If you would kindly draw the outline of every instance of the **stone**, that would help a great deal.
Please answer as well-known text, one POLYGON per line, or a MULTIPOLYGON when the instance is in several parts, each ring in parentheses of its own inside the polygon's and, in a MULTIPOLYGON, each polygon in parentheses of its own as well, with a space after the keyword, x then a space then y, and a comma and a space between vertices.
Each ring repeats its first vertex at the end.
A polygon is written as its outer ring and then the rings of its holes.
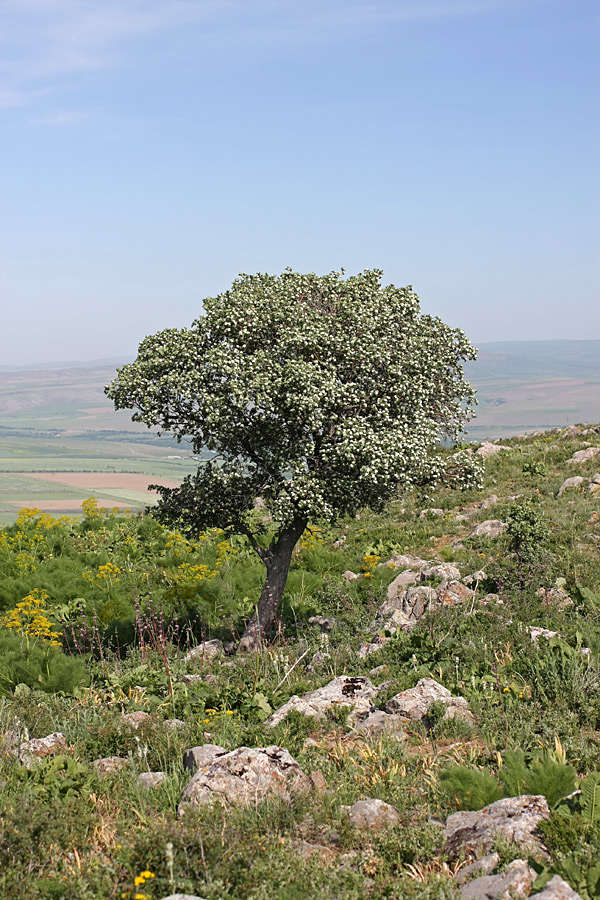
POLYGON ((373 712, 365 719, 358 723, 353 730, 352 734, 366 734, 370 736, 385 735, 396 740, 401 741, 406 740, 406 735, 405 728, 408 720, 402 715, 389 713, 383 710, 378 709, 373 712))
POLYGON ((474 527, 469 534, 468 537, 487 537, 491 539, 496 538, 505 531, 509 524, 498 520, 485 520, 474 527))
POLYGON ((495 876, 489 875, 477 878, 461 887, 461 894, 462 900, 516 900, 528 897, 532 886, 537 876, 534 870, 530 868, 526 860, 518 859, 511 862, 503 872, 495 876))
POLYGON ((265 725, 271 728, 282 722, 292 710, 320 719, 330 710, 348 706, 351 710, 350 720, 355 721, 367 716, 373 710, 373 702, 378 690, 367 677, 361 677, 339 676, 323 687, 308 693, 301 698, 294 695, 278 710, 266 720, 265 725))
POLYGON ((184 894, 178 893, 176 894, 172 894, 166 897, 160 899, 162 900, 205 900, 197 895, 184 894))
POLYGON ((320 770, 317 770, 308 775, 314 791, 317 795, 324 795, 330 789, 325 778, 320 770))
POLYGON ((322 632, 330 632, 335 627, 336 621, 334 618, 321 616, 322 615, 317 615, 309 618, 308 622, 312 625, 318 625, 322 632))
POLYGON ((389 827, 398 824, 401 818, 397 809, 391 805, 378 799, 367 799, 355 802, 350 808, 348 812, 348 816, 351 824, 358 829, 379 829, 389 827))
POLYGON ((419 515, 419 519, 424 519, 428 517, 443 517, 445 513, 443 509, 439 508, 429 508, 421 511, 419 515))
POLYGON ((471 599, 474 595, 474 591, 466 585, 459 581, 454 580, 447 583, 438 589, 438 599, 441 605, 448 606, 453 606, 464 602, 471 599))
POLYGON ((45 758, 66 752, 69 748, 64 734, 57 732, 49 735, 43 738, 33 739, 21 743, 19 749, 18 754, 21 764, 27 768, 32 769, 40 761, 45 758))
POLYGON ((536 596, 540 596, 545 603, 554 605, 561 609, 574 606, 574 603, 572 599, 564 589, 557 587, 553 587, 549 589, 541 588, 536 592, 536 596))
POLYGON ((574 890, 560 876, 556 875, 548 881, 542 891, 530 896, 530 900, 582 900, 581 896, 574 890))
POLYGON ((463 578, 463 583, 469 585, 483 581, 487 580, 487 574, 482 569, 477 571, 463 578))
POLYGON ((483 876, 490 875, 500 862, 500 857, 499 853, 495 852, 485 856, 462 868, 458 872, 454 877, 454 881, 459 885, 465 884, 469 878, 473 875, 483 876))
POLYGON ((600 447, 589 447, 576 452, 567 462, 570 463, 582 463, 600 456, 600 447))
POLYGON ((323 864, 332 864, 336 859, 335 851, 330 848, 303 840, 292 841, 292 846, 296 854, 304 860, 317 859, 323 864))
POLYGON ((382 566, 406 569, 406 568, 419 570, 424 567, 432 563, 432 561, 427 561, 410 554, 393 555, 387 562, 379 564, 382 566))
POLYGON ((122 718, 123 723, 135 730, 139 729, 139 727, 148 722, 151 718, 149 714, 141 710, 137 710, 123 715, 122 718))
POLYGON ((558 497, 562 496, 563 492, 568 489, 572 488, 576 488, 580 486, 584 483, 585 479, 581 476, 574 476, 568 478, 564 480, 558 492, 558 497))
POLYGON ((540 627, 528 626, 528 630, 530 635, 531 641, 536 645, 541 636, 547 640, 557 637, 562 637, 558 632, 540 627))
POLYGON ((129 760, 126 758, 115 756, 108 757, 95 760, 92 764, 98 775, 108 775, 116 773, 127 767, 129 760))
POLYGON ((183 720, 176 718, 172 719, 168 719, 163 721, 163 726, 169 730, 177 731, 185 728, 185 723, 183 720))
POLYGON ((183 791, 178 810, 180 816, 188 805, 201 806, 219 802, 226 806, 244 806, 258 803, 271 794, 288 801, 296 792, 312 790, 312 783, 288 751, 277 746, 269 746, 265 748, 253 748, 241 747, 227 753, 216 755, 212 760, 201 766, 183 791))
POLYGON ((347 570, 342 574, 342 578, 347 582, 352 582, 357 581, 360 577, 359 575, 349 570, 347 570))
MULTIPOLYGON (((488 509, 495 505, 499 502, 499 496, 493 494, 486 498, 485 498, 477 504, 477 508, 483 510, 488 509)), ((509 447, 505 449, 510 449, 509 447)))
POLYGON ((193 775, 202 767, 212 762, 215 758, 228 752, 226 749, 218 745, 209 743, 202 745, 193 747, 185 750, 183 754, 183 767, 193 775))
POLYGON ((421 570, 421 576, 424 578, 437 578, 444 581, 450 581, 460 579, 461 575, 460 570, 455 566, 450 563, 440 563, 421 570))
POLYGON ((137 781, 140 786, 150 789, 154 789, 164 782, 167 776, 165 772, 145 772, 138 775, 137 781))
POLYGON ((452 696, 448 690, 431 678, 422 678, 416 686, 400 693, 391 698, 386 705, 386 712, 393 714, 397 714, 411 721, 421 721, 426 718, 430 705, 435 702, 443 702, 447 708, 443 719, 462 718, 474 721, 474 717, 468 708, 468 704, 465 698, 452 696))
POLYGON ((190 650, 183 658, 183 662, 187 664, 194 662, 208 662, 213 660, 217 657, 223 655, 224 651, 223 644, 220 640, 214 639, 213 640, 205 641, 190 650))
POLYGON ((387 639, 384 635, 377 634, 370 642, 366 641, 361 643, 358 650, 358 655, 360 659, 365 659, 370 655, 385 646, 387 639))
POLYGON ((388 600, 393 601, 409 586, 416 583, 418 579, 418 573, 409 569, 403 571, 388 585, 387 594, 388 600))
POLYGON ((596 473, 592 478, 592 479, 591 483, 595 485, 600 485, 600 473, 596 473))
POLYGON ((475 453, 486 459, 503 451, 509 451, 513 448, 506 446, 497 444, 484 440, 475 452, 475 453))
POLYGON ((445 842, 444 851, 450 859, 455 859, 464 853, 468 856, 482 855, 490 851, 497 837, 501 837, 518 845, 527 852, 543 853, 544 849, 538 827, 541 820, 549 817, 549 811, 545 796, 523 795, 518 797, 503 798, 478 811, 460 811, 448 816, 445 828, 445 842))
POLYGON ((416 625, 425 615, 431 606, 437 607, 437 592, 434 588, 427 586, 416 586, 401 592, 396 598, 387 601, 377 610, 376 617, 370 628, 377 632, 381 627, 393 635, 399 629, 408 630, 416 625))

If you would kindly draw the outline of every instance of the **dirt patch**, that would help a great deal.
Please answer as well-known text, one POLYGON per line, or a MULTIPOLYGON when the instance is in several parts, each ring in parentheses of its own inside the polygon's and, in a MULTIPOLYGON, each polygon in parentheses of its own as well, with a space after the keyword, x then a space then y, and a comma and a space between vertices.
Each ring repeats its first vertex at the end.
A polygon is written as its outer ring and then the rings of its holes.
POLYGON ((127 489, 137 491, 145 491, 149 484, 158 484, 166 487, 173 488, 179 485, 180 481, 135 473, 120 473, 66 472, 49 473, 20 473, 24 477, 42 481, 60 484, 70 487, 81 488, 88 490, 108 490, 112 488, 127 489))

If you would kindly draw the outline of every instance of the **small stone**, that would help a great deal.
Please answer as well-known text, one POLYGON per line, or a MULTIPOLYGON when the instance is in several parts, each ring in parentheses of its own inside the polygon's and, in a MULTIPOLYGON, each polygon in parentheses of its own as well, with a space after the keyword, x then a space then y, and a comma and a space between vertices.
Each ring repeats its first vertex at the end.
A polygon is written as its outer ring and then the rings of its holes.
POLYGON ((196 647, 193 647, 183 658, 184 663, 199 662, 210 662, 218 656, 223 656, 223 641, 214 640, 212 641, 204 641, 196 647))
POLYGON ((176 894, 172 894, 168 896, 160 899, 163 900, 205 900, 197 895, 184 894, 178 893, 176 894))
POLYGON ((400 814, 396 808, 378 799, 367 799, 355 802, 350 808, 348 814, 350 822, 355 828, 362 829, 377 829, 389 827, 398 824, 400 820, 400 814))
POLYGON ((406 740, 406 734, 405 729, 407 722, 406 718, 398 714, 389 713, 383 710, 375 710, 368 717, 357 724, 352 733, 363 734, 375 736, 384 734, 389 737, 399 741, 406 740))
POLYGON ((517 900, 528 897, 533 883, 537 877, 535 871, 530 868, 526 860, 518 859, 511 862, 502 873, 494 876, 489 875, 475 879, 461 887, 461 894, 462 900, 517 900))
POLYGON ((322 615, 317 615, 309 618, 309 624, 319 626, 322 632, 330 632, 335 627, 336 621, 334 618, 321 616, 322 615))
POLYGON ((166 773, 162 772, 146 772, 138 775, 137 781, 141 786, 149 789, 153 789, 159 786, 167 778, 166 773))
POLYGON ((428 517, 443 517, 445 513, 443 509, 439 508, 429 508, 421 511, 419 515, 419 519, 424 519, 428 517))
POLYGON ((455 566, 449 563, 442 563, 421 570, 421 576, 424 578, 437 578, 446 581, 452 581, 460 578, 461 576, 460 570, 455 566))
POLYGON ((185 728, 185 722, 180 719, 175 718, 173 719, 168 719, 163 721, 163 726, 169 730, 177 731, 185 728))
POLYGON ((116 773, 127 767, 129 760, 127 759, 116 756, 112 756, 95 760, 92 764, 98 775, 108 775, 116 773))
POLYGON ((387 641, 386 635, 377 634, 370 642, 366 641, 361 643, 358 650, 358 655, 360 659, 366 659, 368 656, 384 647, 387 641))
POLYGON ((488 441, 483 441, 475 453, 486 459, 503 451, 509 451, 513 448, 506 446, 493 443, 488 441))
POLYGON ((41 759, 68 751, 68 745, 64 734, 57 732, 49 735, 43 738, 34 739, 21 743, 19 749, 19 758, 23 766, 32 769, 41 759))
POLYGON ((541 820, 549 818, 549 809, 545 796, 523 795, 518 797, 503 798, 477 811, 460 811, 448 816, 445 828, 446 840, 444 850, 450 859, 455 859, 464 853, 470 857, 485 854, 491 850, 495 840, 499 837, 516 844, 529 852, 544 853, 538 826, 541 820))
POLYGON ((150 720, 150 715, 142 710, 137 710, 122 716, 123 723, 135 730, 150 720))
POLYGON ((342 578, 347 582, 352 582, 357 581, 360 577, 359 575, 349 570, 347 570, 342 574, 342 578))
POLYGON ((576 488, 580 486, 584 483, 585 479, 581 476, 574 476, 564 480, 558 492, 558 497, 562 496, 565 490, 572 488, 576 488))
POLYGON ((496 851, 481 858, 461 869, 454 877, 455 882, 459 885, 464 884, 473 875, 483 876, 490 875, 500 862, 500 856, 496 851))
POLYGON ((545 885, 542 891, 530 896, 530 900, 582 900, 581 896, 574 890, 560 876, 556 875, 545 885))
POLYGON ((467 537, 487 537, 491 539, 496 538, 505 531, 509 524, 498 520, 485 520, 474 527, 467 537))
POLYGON ((443 702, 447 708, 443 719, 451 719, 457 717, 474 720, 465 698, 452 696, 446 688, 429 678, 424 678, 419 681, 415 687, 402 692, 391 698, 386 705, 386 710, 390 713, 399 715, 410 721, 421 721, 427 717, 428 710, 433 702, 443 702))
POLYGON ((401 592, 405 590, 408 586, 416 583, 418 579, 418 575, 416 572, 407 569, 399 574, 388 586, 387 593, 388 600, 395 600, 401 592))
POLYGON ((185 750, 183 754, 183 762, 184 768, 194 775, 201 767, 209 764, 217 757, 228 752, 226 749, 218 745, 208 743, 203 745, 193 747, 185 750))
POLYGON ((312 716, 318 719, 324 717, 327 711, 344 707, 349 707, 351 711, 350 718, 356 720, 366 717, 372 710, 373 706, 372 702, 377 693, 377 688, 365 677, 340 676, 323 687, 308 693, 301 698, 294 695, 278 710, 266 720, 265 725, 269 727, 273 727, 282 722, 293 709, 307 716, 312 716))
POLYGON ((309 778, 316 794, 321 795, 325 794, 330 789, 325 778, 320 770, 317 770, 309 774, 309 778))

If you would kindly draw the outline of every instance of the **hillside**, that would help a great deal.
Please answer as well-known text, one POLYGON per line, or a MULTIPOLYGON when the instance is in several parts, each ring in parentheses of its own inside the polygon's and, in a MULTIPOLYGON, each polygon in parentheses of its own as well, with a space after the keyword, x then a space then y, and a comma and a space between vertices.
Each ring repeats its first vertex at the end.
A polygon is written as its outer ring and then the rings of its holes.
POLYGON ((0 897, 39 900, 156 900, 183 894, 210 900, 393 900, 468 900, 481 897, 600 898, 600 431, 599 427, 563 429, 483 446, 486 486, 479 492, 440 491, 430 499, 408 492, 376 514, 365 511, 332 527, 308 529, 295 553, 275 641, 254 655, 236 654, 236 640, 259 595, 264 570, 245 541, 211 530, 193 541, 162 528, 149 517, 121 516, 87 504, 84 518, 65 522, 30 510, 0 535, 1 678, 0 897))

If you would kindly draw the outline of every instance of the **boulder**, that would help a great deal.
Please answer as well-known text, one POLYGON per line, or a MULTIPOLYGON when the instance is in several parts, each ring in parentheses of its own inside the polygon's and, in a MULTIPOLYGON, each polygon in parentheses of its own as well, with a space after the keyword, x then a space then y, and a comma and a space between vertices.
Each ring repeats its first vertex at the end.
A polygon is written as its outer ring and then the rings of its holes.
POLYGON ((438 599, 441 605, 452 606, 459 604, 471 599, 474 595, 474 591, 466 585, 459 581, 455 580, 442 585, 438 590, 438 599))
POLYGON ((474 857, 490 852, 497 837, 501 837, 522 847, 525 852, 543 853, 544 849, 538 827, 541 820, 549 817, 549 808, 544 796, 524 795, 517 797, 501 799, 478 811, 459 811, 448 817, 445 828, 445 845, 444 850, 450 859, 457 859, 462 853, 474 857))
POLYGON ((208 743, 208 744, 193 747, 185 750, 183 756, 183 767, 193 775, 202 767, 212 762, 217 756, 226 754, 228 751, 221 746, 208 743))
POLYGON ((528 897, 533 883, 537 876, 534 870, 530 868, 526 860, 518 859, 511 862, 502 873, 494 876, 490 875, 477 878, 460 887, 462 900, 515 900, 528 897))
POLYGON ((589 447, 576 452, 567 462, 570 463, 582 463, 600 456, 600 447, 589 447))
POLYGON ((393 555, 387 562, 379 564, 382 566, 406 569, 406 568, 419 570, 424 567, 433 564, 433 561, 427 561, 410 554, 393 555))
POLYGON ((163 726, 169 730, 176 731, 180 730, 185 728, 185 723, 183 720, 176 718, 171 719, 163 720, 163 726))
POLYGON ((214 639, 213 640, 205 641, 190 650, 184 657, 183 662, 187 664, 194 662, 207 662, 211 661, 217 657, 223 655, 224 651, 223 645, 220 640, 214 639))
POLYGON ((465 698, 452 696, 447 689, 430 678, 422 678, 416 686, 400 693, 391 698, 386 705, 386 712, 401 716, 411 721, 421 721, 426 718, 430 705, 435 702, 442 702, 447 707, 443 719, 464 718, 473 721, 474 717, 468 708, 468 704, 465 698))
POLYGON ((421 574, 422 578, 437 578, 444 581, 451 581, 460 579, 461 575, 460 570, 454 565, 450 563, 441 563, 421 569, 421 574))
POLYGON ((581 476, 573 476, 564 480, 558 492, 558 497, 562 496, 563 492, 568 489, 572 488, 576 488, 580 486, 584 483, 585 479, 581 476))
POLYGON ((393 806, 378 799, 367 799, 355 802, 348 810, 348 816, 351 824, 358 829, 379 829, 389 827, 400 823, 400 815, 397 809, 393 806))
POLYGON ((487 537, 491 539, 496 538, 505 531, 509 524, 498 520, 485 520, 474 527, 469 534, 468 537, 487 537))
POLYGON ((510 447, 493 443, 488 441, 483 441, 475 452, 475 453, 486 459, 503 451, 511 451, 510 447))
POLYGON ((530 896, 530 900, 582 900, 581 896, 566 883, 560 876, 556 875, 545 885, 542 891, 530 896))
POLYGON ((438 594, 434 588, 427 586, 416 586, 401 592, 393 599, 386 601, 377 611, 375 620, 371 625, 372 631, 386 630, 393 635, 398 629, 409 630, 413 627, 424 617, 431 607, 438 607, 438 594))
POLYGON ((418 573, 410 569, 406 569, 399 574, 388 586, 387 593, 388 600, 393 601, 409 586, 416 583, 418 579, 418 573))
POLYGON ((201 806, 219 802, 226 806, 244 806, 258 803, 271 794, 289 801, 294 793, 301 791, 309 791, 313 788, 310 779, 303 773, 298 764, 288 751, 277 746, 270 746, 265 748, 253 748, 241 747, 227 753, 218 755, 200 767, 182 793, 178 813, 182 814, 188 805, 201 806))
POLYGON ((419 519, 424 519, 428 517, 443 517, 445 513, 444 509, 438 508, 428 508, 421 511, 419 515, 419 519))
POLYGON ((301 698, 294 695, 278 710, 266 720, 265 725, 269 727, 273 727, 280 723, 293 710, 318 719, 323 718, 328 711, 336 708, 347 707, 351 709, 351 720, 356 721, 367 716, 373 710, 373 702, 378 690, 367 677, 359 677, 341 676, 336 678, 323 687, 308 693, 301 698))
POLYGON ((57 732, 44 737, 23 742, 19 746, 18 754, 21 764, 27 768, 31 769, 44 758, 56 755, 68 751, 68 745, 64 734, 57 732))
POLYGON ((402 741, 406 739, 406 735, 405 728, 407 724, 407 718, 401 715, 389 713, 383 710, 377 709, 356 725, 352 733, 373 736, 385 735, 398 741, 402 741))

